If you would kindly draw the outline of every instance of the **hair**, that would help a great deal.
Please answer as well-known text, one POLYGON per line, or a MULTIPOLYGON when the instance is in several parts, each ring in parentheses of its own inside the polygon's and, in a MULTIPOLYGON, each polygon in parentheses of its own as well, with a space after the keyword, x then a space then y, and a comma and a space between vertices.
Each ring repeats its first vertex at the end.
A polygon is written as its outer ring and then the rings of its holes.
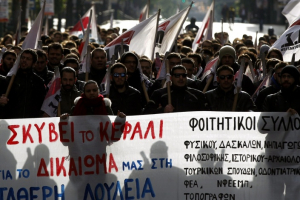
POLYGON ((182 65, 178 65, 174 66, 171 70, 170 74, 173 75, 175 70, 177 70, 181 69, 185 70, 185 73, 187 73, 187 72, 186 68, 182 65))
POLYGON ((182 61, 182 65, 183 63, 192 64, 193 66, 193 68, 195 68, 195 64, 193 60, 190 58, 183 58, 182 61))
POLYGON ((67 58, 66 60, 65 58, 64 65, 66 67, 68 63, 72 63, 77 64, 77 65, 79 68, 79 64, 78 60, 77 60, 74 58, 67 58))
POLYGON ((281 51, 280 50, 276 48, 272 48, 268 53, 266 57, 267 58, 269 58, 271 53, 274 52, 279 55, 280 59, 279 60, 283 61, 283 57, 281 51))
POLYGON ((270 65, 274 66, 275 69, 276 64, 277 64, 282 61, 279 61, 281 60, 274 58, 270 58, 272 59, 268 59, 266 63, 266 67, 268 70, 270 65))
POLYGON ((17 56, 15 52, 12 50, 9 50, 5 51, 2 57, 3 61, 7 55, 12 55, 16 57, 17 56))
POLYGON ((60 48, 62 55, 64 52, 62 45, 58 43, 51 43, 48 47, 48 53, 49 53, 51 49, 59 50, 60 48))
POLYGON ((195 58, 197 61, 199 65, 202 61, 202 56, 200 54, 196 53, 191 53, 187 54, 187 57, 190 58, 195 58))
POLYGON ((73 53, 71 53, 67 55, 66 54, 65 59, 72 58, 73 58, 79 61, 79 57, 75 54, 73 53))
POLYGON ((217 76, 219 76, 220 72, 226 70, 230 71, 233 75, 234 73, 234 72, 233 68, 227 65, 224 65, 220 66, 217 70, 217 76))
POLYGON ((96 48, 91 52, 91 56, 93 59, 94 53, 94 52, 98 52, 96 51, 103 52, 105 55, 106 57, 107 55, 106 51, 102 48, 96 48))
POLYGON ((187 46, 182 46, 180 50, 180 53, 182 53, 186 55, 187 54, 191 52, 193 52, 191 48, 187 46))
POLYGON ((249 51, 255 54, 256 56, 257 54, 257 50, 253 47, 249 47, 248 50, 249 51))
POLYGON ((126 69, 125 70, 126 75, 127 73, 127 69, 125 65, 122 63, 118 62, 114 64, 113 64, 110 70, 110 73, 113 74, 115 69, 120 68, 126 69))
POLYGON ((79 52, 77 48, 72 48, 70 49, 71 53, 75 53, 73 54, 77 55, 79 61, 80 56, 79 52))
POLYGON ((63 73, 65 72, 69 73, 73 73, 75 79, 76 77, 76 71, 71 67, 65 66, 67 67, 63 67, 60 74, 61 74, 62 78, 63 77, 63 73))
POLYGON ((183 41, 182 42, 182 46, 186 46, 191 48, 192 46, 192 39, 189 37, 185 37, 183 41))
POLYGON ((173 52, 169 54, 166 59, 177 58, 181 60, 180 54, 178 53, 173 52))
POLYGON ((65 46, 69 45, 73 45, 72 49, 73 47, 77 48, 77 45, 74 41, 70 40, 64 40, 66 41, 62 42, 63 47, 66 48, 68 48, 65 46))
POLYGON ((41 50, 36 50, 36 52, 38 56, 38 58, 40 58, 45 57, 43 58, 47 59, 47 55, 45 51, 41 50))
POLYGON ((288 63, 281 61, 279 62, 275 65, 274 70, 275 70, 283 68, 288 65, 288 63))
POLYGON ((85 89, 87 85, 91 84, 95 84, 99 90, 99 87, 96 81, 92 80, 88 80, 87 83, 86 81, 83 87, 83 93, 85 93, 85 89))
POLYGON ((143 56, 140 58, 140 62, 148 62, 150 65, 151 67, 153 63, 150 59, 147 58, 149 57, 143 56))
POLYGON ((7 40, 10 39, 11 39, 12 43, 13 42, 13 38, 12 35, 8 34, 6 35, 5 35, 1 42, 1 45, 4 45, 7 40))
POLYGON ((37 54, 33 49, 27 48, 29 49, 25 49, 22 53, 21 55, 22 57, 23 53, 31 54, 32 55, 33 63, 35 64, 37 62, 37 58, 38 58, 37 54))

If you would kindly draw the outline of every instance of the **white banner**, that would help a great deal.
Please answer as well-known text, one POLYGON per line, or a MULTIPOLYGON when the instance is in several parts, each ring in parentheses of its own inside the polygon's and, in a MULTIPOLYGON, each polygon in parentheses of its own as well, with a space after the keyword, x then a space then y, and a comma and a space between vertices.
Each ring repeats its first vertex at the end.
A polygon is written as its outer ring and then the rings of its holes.
POLYGON ((99 116, 85 116, 71 117, 67 120, 61 122, 59 118, 50 118, 7 120, 0 120, 1 143, 0 182, 0 199, 92 199, 96 200, 129 199, 147 199, 170 200, 199 199, 246 200, 262 199, 266 200, 283 199, 300 199, 299 181, 300 169, 300 142, 299 138, 300 120, 299 116, 289 116, 285 113, 225 112, 191 112, 183 113, 164 114, 127 117, 127 121, 122 135, 119 142, 115 134, 122 128, 118 122, 112 123, 115 117, 99 116))
POLYGON ((8 0, 1 0, 0 3, 0 22, 8 22, 9 15, 8 10, 9 12, 8 4, 8 0))

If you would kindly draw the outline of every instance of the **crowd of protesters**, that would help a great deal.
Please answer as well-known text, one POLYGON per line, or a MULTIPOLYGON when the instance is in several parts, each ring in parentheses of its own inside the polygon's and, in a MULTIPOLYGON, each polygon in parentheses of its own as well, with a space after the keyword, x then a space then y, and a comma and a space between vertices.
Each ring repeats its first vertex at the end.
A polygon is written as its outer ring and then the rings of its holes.
POLYGON ((50 117, 41 108, 48 89, 47 85, 54 75, 54 70, 57 65, 60 70, 61 86, 60 109, 63 116, 81 113, 90 114, 97 114, 102 113, 116 115, 121 111, 127 115, 134 115, 194 111, 253 111, 288 112, 294 114, 300 112, 300 90, 298 86, 300 77, 296 62, 292 64, 284 62, 280 50, 269 47, 278 39, 275 35, 265 35, 257 40, 257 45, 252 37, 245 34, 229 42, 227 33, 215 33, 213 40, 202 41, 196 51, 192 51, 193 40, 196 33, 191 31, 178 36, 177 43, 169 55, 159 55, 159 62, 145 56, 130 51, 126 52, 118 59, 108 67, 107 52, 102 48, 121 34, 119 28, 105 30, 98 27, 99 34, 105 44, 101 45, 95 42, 90 42, 91 51, 90 70, 88 75, 80 73, 80 54, 78 50, 81 40, 76 36, 50 29, 49 35, 42 35, 42 49, 37 50, 21 48, 27 31, 22 31, 23 37, 18 45, 16 45, 13 36, 8 34, 3 37, 0 46, 3 50, 0 68, 0 91, 2 95, 0 99, 0 117, 4 119, 23 118, 50 117), (170 82, 156 79, 161 64, 165 59, 170 69, 170 82), (7 74, 13 66, 19 54, 21 54, 19 68, 7 97, 5 94, 11 79, 7 74), (235 93, 235 75, 240 68, 241 63, 245 63, 245 71, 243 77, 241 93, 235 93), (104 99, 99 93, 101 83, 106 74, 109 69, 111 82, 109 93, 104 99), (203 73, 205 65, 219 56, 216 72, 205 77, 203 73), (138 68, 139 62, 144 75, 145 85, 141 83, 140 72, 138 68), (263 82, 268 75, 269 85, 263 82), (80 109, 75 107, 80 102, 80 109), (233 106, 235 97, 237 103, 233 106), (170 83, 169 92, 167 87, 170 83), (100 99, 103 103, 99 105, 100 99))

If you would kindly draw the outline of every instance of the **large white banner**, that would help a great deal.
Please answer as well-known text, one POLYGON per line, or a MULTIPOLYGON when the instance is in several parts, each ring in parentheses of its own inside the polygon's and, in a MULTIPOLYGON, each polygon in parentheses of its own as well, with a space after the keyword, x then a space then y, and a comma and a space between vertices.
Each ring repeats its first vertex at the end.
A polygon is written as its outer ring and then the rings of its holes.
POLYGON ((118 122, 114 123, 114 117, 98 116, 71 117, 67 120, 62 121, 58 118, 50 118, 7 120, 0 120, 0 146, 1 150, 0 159, 0 199, 91 199, 95 200, 130 199, 148 199, 171 200, 199 199, 246 200, 262 199, 266 200, 287 199, 300 199, 300 170, 299 139, 300 119, 298 115, 290 116, 285 113, 259 113, 249 112, 245 113, 219 112, 190 112, 188 113, 178 113, 127 117, 122 136, 118 141, 116 133, 122 128, 118 122))

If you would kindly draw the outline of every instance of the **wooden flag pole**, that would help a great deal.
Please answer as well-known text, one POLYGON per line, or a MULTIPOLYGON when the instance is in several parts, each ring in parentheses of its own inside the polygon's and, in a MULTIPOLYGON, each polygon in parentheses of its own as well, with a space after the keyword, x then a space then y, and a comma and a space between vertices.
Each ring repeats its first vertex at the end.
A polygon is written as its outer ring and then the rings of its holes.
POLYGON ((209 80, 208 78, 207 82, 202 92, 204 93, 208 90, 209 86, 211 83, 214 77, 214 75, 213 73, 211 77, 209 77, 209 80))

